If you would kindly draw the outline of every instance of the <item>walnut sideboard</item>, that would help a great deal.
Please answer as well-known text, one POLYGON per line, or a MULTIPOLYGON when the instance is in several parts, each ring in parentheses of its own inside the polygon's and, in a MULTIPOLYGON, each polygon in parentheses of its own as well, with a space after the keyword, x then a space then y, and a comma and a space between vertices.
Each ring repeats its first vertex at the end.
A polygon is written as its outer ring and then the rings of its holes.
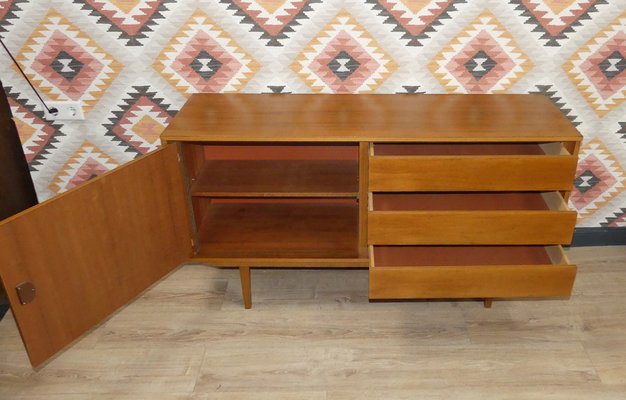
POLYGON ((566 206, 574 177, 581 135, 547 98, 539 95, 299 95, 193 94, 162 135, 162 148, 0 223, 0 275, 33 367, 41 364, 181 264, 189 262, 240 268, 245 308, 251 306, 250 267, 369 268, 369 293, 370 299, 479 298, 489 307, 492 298, 570 296, 576 272, 559 246, 571 242, 577 214, 566 206))

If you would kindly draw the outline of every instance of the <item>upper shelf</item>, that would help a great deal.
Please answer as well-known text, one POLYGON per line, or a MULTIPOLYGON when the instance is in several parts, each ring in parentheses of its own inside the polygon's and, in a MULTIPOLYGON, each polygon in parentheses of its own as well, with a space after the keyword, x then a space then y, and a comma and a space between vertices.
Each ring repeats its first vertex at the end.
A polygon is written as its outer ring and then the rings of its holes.
POLYGON ((196 196, 219 197, 356 197, 358 193, 358 162, 350 160, 212 160, 204 163, 191 187, 191 195, 196 196))
POLYGON ((581 136, 571 123, 549 99, 542 95, 457 95, 453 94, 437 95, 352 95, 300 94, 193 94, 161 136, 165 141, 240 142, 250 141, 259 142, 356 142, 360 141, 409 142, 512 142, 581 141, 581 136))

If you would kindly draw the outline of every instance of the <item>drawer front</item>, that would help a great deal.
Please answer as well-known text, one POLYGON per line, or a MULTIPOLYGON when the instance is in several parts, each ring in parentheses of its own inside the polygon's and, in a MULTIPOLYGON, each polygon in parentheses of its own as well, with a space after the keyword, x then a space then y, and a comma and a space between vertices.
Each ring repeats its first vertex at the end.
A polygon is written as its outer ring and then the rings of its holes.
POLYGON ((522 155, 518 156, 371 156, 369 162, 369 191, 514 191, 571 190, 577 162, 577 157, 569 155, 522 155))
POLYGON ((372 255, 369 273, 369 298, 374 299, 476 298, 552 297, 569 297, 574 283, 577 268, 566 261, 559 264, 531 265, 479 265, 465 266, 461 265, 447 266, 375 266, 372 255))
POLYGON ((517 244, 523 245, 540 244, 570 244, 576 221, 576 213, 572 211, 370 211, 368 215, 368 244, 408 245, 450 244, 469 245, 487 244, 492 245, 517 244))

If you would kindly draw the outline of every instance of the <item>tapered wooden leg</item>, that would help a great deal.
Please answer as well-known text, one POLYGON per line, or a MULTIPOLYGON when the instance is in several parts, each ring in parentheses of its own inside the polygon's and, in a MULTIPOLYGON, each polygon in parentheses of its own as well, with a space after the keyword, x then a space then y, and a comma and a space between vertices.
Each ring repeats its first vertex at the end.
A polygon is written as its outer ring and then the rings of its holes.
POLYGON ((251 286, 250 271, 250 267, 239 267, 241 284, 242 288, 243 301, 245 309, 250 309, 252 304, 251 299, 251 286))
POLYGON ((484 304, 484 308, 491 308, 492 306, 493 299, 491 298, 484 298, 483 300, 484 304))

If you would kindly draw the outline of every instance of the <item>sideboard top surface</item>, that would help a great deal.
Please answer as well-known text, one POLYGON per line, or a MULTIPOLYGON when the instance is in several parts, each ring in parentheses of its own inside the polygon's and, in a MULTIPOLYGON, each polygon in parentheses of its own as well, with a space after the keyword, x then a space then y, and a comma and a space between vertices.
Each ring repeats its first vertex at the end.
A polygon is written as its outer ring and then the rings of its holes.
POLYGON ((571 123, 548 98, 542 95, 512 95, 506 94, 478 95, 445 94, 435 95, 403 94, 334 95, 326 94, 193 94, 163 133, 161 138, 167 141, 187 141, 332 142, 378 141, 383 142, 421 142, 454 141, 458 142, 483 141, 489 142, 506 141, 581 141, 581 136, 571 123))

